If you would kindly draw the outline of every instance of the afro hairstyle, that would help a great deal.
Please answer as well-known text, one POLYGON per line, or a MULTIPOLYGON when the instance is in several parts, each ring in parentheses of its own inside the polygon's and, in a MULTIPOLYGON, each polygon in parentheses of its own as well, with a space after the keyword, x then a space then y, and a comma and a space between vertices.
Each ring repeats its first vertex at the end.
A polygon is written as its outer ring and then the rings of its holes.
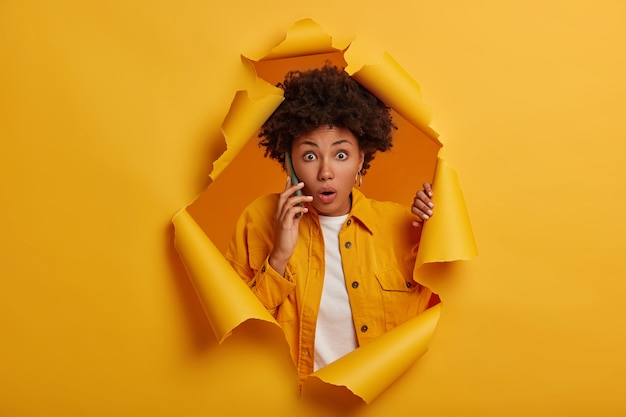
POLYGON ((362 174, 366 172, 377 150, 383 152, 392 147, 392 131, 397 128, 392 120, 390 108, 374 95, 357 82, 342 69, 326 63, 323 67, 305 71, 292 71, 287 74, 283 82, 276 85, 284 90, 284 100, 266 121, 261 128, 259 135, 259 146, 265 146, 265 155, 283 164, 285 152, 290 152, 293 140, 322 126, 346 128, 354 134, 364 155, 362 174))

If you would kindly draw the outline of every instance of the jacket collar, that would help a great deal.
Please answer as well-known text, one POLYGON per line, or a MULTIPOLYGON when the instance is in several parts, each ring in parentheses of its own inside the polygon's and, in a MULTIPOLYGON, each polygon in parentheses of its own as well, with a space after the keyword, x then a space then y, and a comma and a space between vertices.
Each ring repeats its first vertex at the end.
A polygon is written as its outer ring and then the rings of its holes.
MULTIPOLYGON (((360 223, 371 234, 373 234, 377 223, 376 214, 373 209, 371 200, 364 195, 361 191, 354 187, 351 192, 351 209, 349 213, 349 218, 354 219, 360 223)), ((316 210, 310 211, 311 215, 306 218, 310 218, 319 229, 319 215, 316 210)))
POLYGON ((356 188, 352 188, 352 204, 350 214, 351 217, 356 219, 373 235, 376 223, 376 216, 372 207, 371 200, 366 197, 361 191, 356 188))

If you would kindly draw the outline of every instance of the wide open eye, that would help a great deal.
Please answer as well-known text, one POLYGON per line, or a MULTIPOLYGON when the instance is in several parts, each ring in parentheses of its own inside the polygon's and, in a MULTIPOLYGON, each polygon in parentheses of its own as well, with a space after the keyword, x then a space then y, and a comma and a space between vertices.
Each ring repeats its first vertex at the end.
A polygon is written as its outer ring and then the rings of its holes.
POLYGON ((348 156, 347 152, 343 151, 341 151, 337 153, 336 158, 340 160, 344 160, 348 158, 348 156))
POLYGON ((307 161, 313 161, 317 159, 317 157, 314 153, 310 152, 308 152, 303 155, 303 159, 307 161))

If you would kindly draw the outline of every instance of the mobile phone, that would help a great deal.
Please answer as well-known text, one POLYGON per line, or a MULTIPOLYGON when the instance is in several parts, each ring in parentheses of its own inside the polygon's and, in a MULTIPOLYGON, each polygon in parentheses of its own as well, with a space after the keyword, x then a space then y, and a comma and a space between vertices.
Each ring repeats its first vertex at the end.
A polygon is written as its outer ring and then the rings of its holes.
MULTIPOLYGON (((295 173, 290 152, 286 152, 285 155, 285 164, 287 171, 288 174, 291 179, 291 181, 292 185, 296 185, 300 182, 295 173)), ((295 193, 296 196, 301 196, 302 194, 301 190, 297 190, 295 193)))
MULTIPOLYGON (((289 176, 291 180, 292 185, 296 185, 300 182, 295 173, 290 152, 285 152, 285 165, 289 176)), ((293 194, 296 196, 300 196, 303 194, 300 188, 293 194)), ((297 213, 295 217, 301 217, 302 213, 297 213)), ((299 207, 303 205, 303 203, 298 203, 299 207)))

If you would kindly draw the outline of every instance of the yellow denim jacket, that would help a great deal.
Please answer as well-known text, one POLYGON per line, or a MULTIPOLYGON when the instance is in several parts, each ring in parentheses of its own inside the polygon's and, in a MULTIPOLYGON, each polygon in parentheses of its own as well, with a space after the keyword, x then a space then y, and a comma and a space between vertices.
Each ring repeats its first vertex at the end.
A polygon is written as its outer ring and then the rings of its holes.
MULTIPOLYGON (((375 201, 367 198, 356 188, 352 192, 352 209, 339 234, 341 257, 359 347, 422 312, 429 306, 432 292, 416 282, 413 275, 420 231, 411 224, 415 218, 409 208, 396 203, 375 201)), ((301 219, 297 244, 283 277, 270 267, 268 260, 273 244, 274 217, 278 199, 278 193, 257 199, 248 206, 240 217, 226 255, 228 261, 283 328, 294 362, 297 366, 300 383, 313 371, 315 330, 324 276, 324 243, 318 215, 312 207, 301 219)))

